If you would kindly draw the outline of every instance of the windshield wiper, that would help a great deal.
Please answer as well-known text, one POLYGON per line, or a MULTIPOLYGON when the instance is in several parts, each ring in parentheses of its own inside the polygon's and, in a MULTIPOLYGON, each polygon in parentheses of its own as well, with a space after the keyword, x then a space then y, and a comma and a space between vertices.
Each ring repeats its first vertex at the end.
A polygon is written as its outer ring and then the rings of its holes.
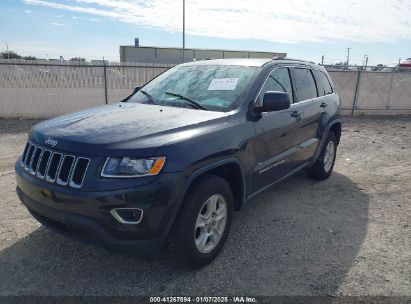
POLYGON ((198 109, 207 110, 209 110, 206 107, 195 101, 182 95, 170 92, 165 92, 165 94, 166 94, 177 97, 185 101, 190 102, 188 103, 198 109))
POLYGON ((157 104, 154 99, 152 95, 151 95, 145 91, 143 90, 139 90, 139 92, 140 92, 146 96, 152 104, 158 105, 157 104))

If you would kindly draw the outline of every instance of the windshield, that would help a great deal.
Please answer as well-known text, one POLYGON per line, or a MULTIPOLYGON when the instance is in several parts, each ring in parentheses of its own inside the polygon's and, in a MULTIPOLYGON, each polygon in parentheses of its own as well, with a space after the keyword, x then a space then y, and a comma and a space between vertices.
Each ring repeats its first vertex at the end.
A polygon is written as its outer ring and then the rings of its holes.
POLYGON ((257 67, 238 66, 210 65, 194 65, 192 66, 177 66, 167 71, 151 81, 130 97, 126 102, 136 103, 155 104, 167 106, 184 107, 206 110, 227 112, 236 108, 241 101, 241 97, 246 93, 254 77, 258 71, 257 67))

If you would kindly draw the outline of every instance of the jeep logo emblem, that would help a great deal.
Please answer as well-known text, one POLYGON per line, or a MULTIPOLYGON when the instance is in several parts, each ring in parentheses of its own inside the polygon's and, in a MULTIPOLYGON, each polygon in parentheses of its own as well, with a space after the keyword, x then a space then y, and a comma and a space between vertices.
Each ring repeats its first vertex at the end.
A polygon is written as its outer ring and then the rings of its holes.
POLYGON ((50 146, 55 147, 58 143, 58 141, 50 137, 45 141, 45 145, 46 144, 50 146))

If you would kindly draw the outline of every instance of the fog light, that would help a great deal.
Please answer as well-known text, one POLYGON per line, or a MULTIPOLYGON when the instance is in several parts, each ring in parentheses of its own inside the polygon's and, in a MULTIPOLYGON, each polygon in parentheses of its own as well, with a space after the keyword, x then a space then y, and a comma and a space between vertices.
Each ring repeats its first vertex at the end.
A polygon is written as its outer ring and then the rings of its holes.
POLYGON ((138 208, 112 208, 110 212, 117 221, 124 224, 137 224, 141 222, 143 215, 143 210, 138 208))

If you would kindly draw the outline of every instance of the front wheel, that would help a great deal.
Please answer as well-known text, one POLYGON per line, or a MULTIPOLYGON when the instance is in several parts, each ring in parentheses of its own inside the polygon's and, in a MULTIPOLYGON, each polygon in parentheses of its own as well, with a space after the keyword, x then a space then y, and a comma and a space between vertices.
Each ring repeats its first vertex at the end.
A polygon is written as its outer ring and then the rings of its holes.
POLYGON ((181 212, 176 220, 176 224, 170 238, 171 248, 182 261, 186 265, 190 268, 199 268, 211 262, 218 254, 221 250, 225 242, 231 223, 233 212, 233 203, 232 192, 227 182, 223 179, 217 176, 209 175, 199 180, 191 187, 185 200, 181 212))
POLYGON ((319 156, 317 160, 311 168, 307 172, 309 177, 318 180, 326 179, 331 175, 334 165, 336 157, 337 147, 337 140, 334 133, 330 132, 327 136, 326 140, 319 156))

